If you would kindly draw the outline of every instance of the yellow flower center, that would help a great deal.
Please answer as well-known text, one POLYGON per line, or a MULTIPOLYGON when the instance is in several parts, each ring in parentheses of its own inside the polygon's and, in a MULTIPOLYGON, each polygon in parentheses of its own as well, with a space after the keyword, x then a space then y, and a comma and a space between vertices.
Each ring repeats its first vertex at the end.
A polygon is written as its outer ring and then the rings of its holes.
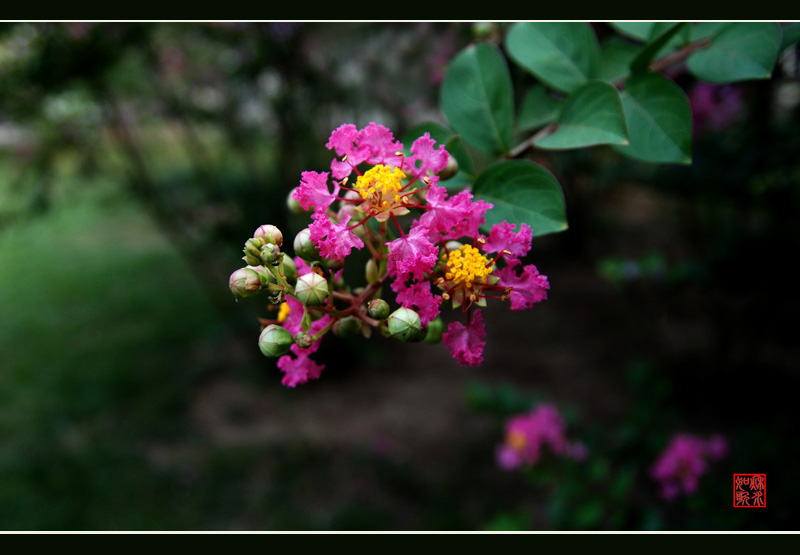
POLYGON ((448 256, 447 267, 445 278, 457 284, 465 284, 467 289, 471 288, 474 282, 483 283, 493 270, 491 266, 487 267, 488 263, 488 259, 480 253, 478 249, 468 245, 464 245, 450 252, 448 256))
POLYGON ((378 164, 366 172, 362 175, 358 177, 355 187, 363 199, 371 201, 378 208, 389 208, 389 202, 386 198, 393 199, 394 203, 401 202, 401 198, 399 193, 402 188, 401 179, 407 178, 405 174, 401 169, 378 164))
POLYGON ((287 302, 283 302, 280 307, 277 319, 279 323, 283 323, 288 317, 290 312, 290 307, 287 302))
POLYGON ((507 434, 506 442, 513 449, 518 451, 524 449, 527 443, 527 439, 524 433, 517 431, 512 431, 507 434))

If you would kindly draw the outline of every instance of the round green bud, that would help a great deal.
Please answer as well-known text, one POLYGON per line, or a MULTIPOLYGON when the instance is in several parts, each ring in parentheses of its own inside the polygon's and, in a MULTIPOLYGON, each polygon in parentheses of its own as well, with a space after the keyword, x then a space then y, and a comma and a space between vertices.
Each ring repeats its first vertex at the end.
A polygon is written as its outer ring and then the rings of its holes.
POLYGON ((270 324, 263 329, 259 338, 259 347, 262 353, 268 357, 276 357, 281 356, 287 353, 294 342, 291 333, 278 324, 270 324))
POLYGON ((426 331, 422 329, 420 318, 417 312, 407 308, 401 307, 389 315, 387 322, 390 336, 405 342, 415 342, 420 341, 425 338, 426 331))
POLYGON ((441 339, 443 334, 444 328, 444 322, 438 317, 432 321, 428 323, 427 330, 427 334, 425 337, 424 341, 431 344, 438 343, 441 339))
POLYGON ((256 294, 261 290, 262 282, 257 271, 249 267, 238 269, 232 273, 229 279, 229 286, 232 293, 237 297, 244 298, 252 296, 256 294))
POLYGON ((327 281, 321 276, 313 272, 311 272, 298 278, 295 287, 295 295, 305 306, 315 306, 323 304, 328 295, 328 288, 327 281))
POLYGON ((334 334, 340 337, 346 337, 355 335, 361 332, 361 321, 357 318, 353 316, 348 316, 338 320, 332 325, 332 330, 334 334))
POLYGON ((286 278, 290 283, 294 283, 297 279, 297 271, 295 263, 293 259, 288 256, 284 256, 282 260, 283 260, 283 273, 286 278))
POLYGON ((274 266, 279 264, 282 256, 279 245, 267 243, 260 248, 260 258, 265 266, 274 266))
POLYGON ((307 214, 307 211, 303 209, 300 205, 298 200, 294 197, 294 193, 297 189, 297 187, 291 191, 287 197, 286 202, 287 207, 291 213, 300 215, 307 214))
POLYGON ((311 346, 313 342, 311 335, 304 331, 301 331, 296 334, 295 339, 296 344, 302 348, 307 348, 311 346))
POLYGON ((298 233, 294 240, 293 247, 297 256, 308 262, 318 261, 321 260, 321 256, 319 252, 310 237, 310 230, 306 228, 298 233))
POLYGON ((259 227, 255 232, 253 237, 262 239, 265 243, 277 245, 278 247, 282 246, 283 236, 281 231, 276 226, 267 224, 259 227))
POLYGON ((377 283, 379 279, 379 275, 377 263, 375 262, 374 258, 370 258, 367 263, 365 269, 365 273, 366 279, 369 284, 377 283))
POLYGON ((389 316, 390 308, 389 304, 385 300, 381 299, 373 299, 368 303, 367 310, 368 315, 372 318, 378 320, 384 320, 389 316))
POLYGON ((453 177, 457 174, 459 170, 459 166, 457 160, 451 155, 449 155, 447 164, 444 169, 437 174, 441 180, 445 180, 449 179, 453 177))
POLYGON ((243 259, 249 266, 258 266, 262 264, 260 256, 260 250, 264 243, 261 238, 251 238, 246 241, 243 251, 244 255, 243 259))

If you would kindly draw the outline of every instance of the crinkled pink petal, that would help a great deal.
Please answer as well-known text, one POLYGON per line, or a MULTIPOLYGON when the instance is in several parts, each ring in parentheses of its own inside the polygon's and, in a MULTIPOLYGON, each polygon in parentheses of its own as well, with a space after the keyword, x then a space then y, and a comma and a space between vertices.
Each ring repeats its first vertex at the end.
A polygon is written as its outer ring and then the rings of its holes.
POLYGON ((333 223, 326 213, 316 212, 312 216, 313 222, 309 227, 311 239, 323 257, 342 260, 351 252, 352 248, 361 249, 364 245, 363 241, 350 230, 347 225, 351 218, 347 214, 340 223, 333 223))
POLYGON ((331 162, 331 172, 335 180, 340 180, 348 176, 352 173, 354 167, 366 160, 369 155, 369 149, 365 146, 360 146, 358 143, 359 132, 356 126, 352 124, 344 124, 333 131, 326 146, 329 149, 334 149, 338 156, 348 156, 346 161, 335 159, 331 162))
POLYGON ((476 237, 480 226, 485 222, 485 214, 493 205, 482 200, 472 201, 473 195, 468 191, 461 191, 456 195, 448 197, 445 188, 432 184, 426 195, 426 203, 428 208, 420 219, 420 224, 429 229, 431 240, 436 242, 465 237, 476 237))
POLYGON ((306 351, 294 357, 288 354, 280 357, 277 362, 278 368, 285 373, 281 382, 285 386, 293 388, 298 385, 320 377, 322 371, 325 366, 316 362, 309 357, 310 353, 306 351))
POLYGON ((485 328, 481 312, 476 309, 472 314, 471 322, 466 326, 458 322, 450 322, 447 331, 443 333, 443 342, 460 365, 467 366, 477 366, 483 362, 482 354, 485 343, 485 328))
POLYGON ((499 278, 498 285, 512 288, 509 296, 511 304, 511 310, 521 310, 530 308, 535 304, 547 298, 547 292, 550 288, 547 276, 541 275, 535 265, 526 265, 518 276, 515 269, 517 265, 511 265, 495 271, 493 275, 499 278))
POLYGON ((416 224, 416 220, 406 235, 388 243, 390 249, 387 264, 387 270, 391 276, 398 277, 407 273, 419 279, 423 278, 425 273, 430 272, 437 261, 439 250, 427 237, 427 229, 416 224))
POLYGON ((405 159, 402 168, 406 174, 415 177, 424 176, 428 174, 436 174, 444 169, 447 165, 449 158, 449 153, 445 150, 444 145, 439 145, 438 149, 435 148, 436 141, 430 138, 430 134, 426 132, 423 136, 418 138, 411 146, 412 155, 405 159))
POLYGON ((313 171, 307 171, 302 173, 300 185, 294 192, 293 196, 304 210, 312 210, 323 212, 333 203, 339 191, 339 185, 335 183, 333 192, 331 193, 328 188, 328 182, 329 172, 324 172, 320 173, 313 171))
POLYGON ((439 315, 442 298, 440 295, 434 295, 431 290, 430 282, 426 280, 413 283, 407 287, 401 280, 396 280, 395 284, 399 281, 403 286, 396 290, 394 282, 391 287, 398 293, 396 299, 403 307, 413 309, 419 314, 422 325, 425 326, 439 315))
POLYGON ((370 122, 370 124, 358 132, 358 136, 356 141, 359 148, 364 148, 369 153, 365 161, 371 164, 381 164, 400 167, 403 160, 402 154, 403 148, 403 144, 395 140, 391 130, 381 125, 370 122), (398 151, 402 155, 397 155, 398 151))
POLYGON ((511 255, 506 255, 507 259, 515 261, 527 254, 531 247, 532 241, 532 230, 527 224, 521 223, 519 232, 515 232, 516 225, 503 221, 491 227, 489 235, 481 249, 487 253, 499 253, 505 251, 509 251, 511 255))

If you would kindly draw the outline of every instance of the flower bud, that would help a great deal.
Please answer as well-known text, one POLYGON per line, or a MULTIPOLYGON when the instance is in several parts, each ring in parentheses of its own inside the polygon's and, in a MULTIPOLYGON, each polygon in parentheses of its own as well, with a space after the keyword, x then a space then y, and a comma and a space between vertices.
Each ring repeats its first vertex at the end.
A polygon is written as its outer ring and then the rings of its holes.
POLYGON ((379 279, 379 275, 377 263, 375 262, 374 258, 370 258, 367 263, 365 268, 365 272, 367 283, 372 284, 376 283, 379 279))
POLYGON ((444 324, 440 317, 438 317, 432 321, 428 323, 427 330, 427 334, 423 340, 427 343, 432 343, 430 344, 438 343, 441 339, 443 334, 444 328, 444 324))
POLYGON ((307 214, 307 211, 303 209, 300 205, 298 200, 294 196, 295 191, 299 188, 295 187, 289 194, 286 200, 287 207, 291 213, 300 215, 307 214))
POLYGON ((321 276, 313 272, 311 272, 298 278, 295 288, 295 293, 298 299, 306 306, 315 306, 323 304, 328 295, 328 288, 327 281, 321 276))
POLYGON ((288 256, 284 256, 282 260, 283 262, 283 272, 286 279, 291 283, 296 282, 297 278, 297 271, 295 263, 293 259, 288 256))
POLYGON ((418 313, 405 307, 401 307, 392 313, 388 318, 388 329, 391 337, 398 339, 405 342, 415 342, 420 341, 425 338, 426 331, 422 330, 421 322, 418 313))
POLYGON ((255 231, 254 238, 261 238, 265 243, 277 245, 278 247, 282 246, 283 237, 281 231, 276 226, 267 224, 261 226, 255 231))
POLYGON ((325 258, 321 261, 321 265, 330 272, 336 272, 344 267, 344 260, 342 259, 329 258, 325 258))
POLYGON ((382 320, 386 319, 389 315, 390 307, 386 301, 382 299, 372 299, 368 304, 367 312, 370 317, 377 320, 382 320))
POLYGON ((243 259, 249 266, 258 266, 262 264, 260 256, 260 250, 264 242, 259 238, 251 238, 246 241, 244 248, 244 255, 243 259))
POLYGON ((268 357, 276 357, 281 356, 287 353, 294 342, 291 333, 278 324, 270 324, 262 330, 259 339, 259 348, 264 355, 268 357))
POLYGON ((304 261, 310 262, 322 260, 319 252, 310 237, 310 230, 306 227, 295 236, 293 247, 296 255, 301 257, 304 261))
POLYGON ((260 248, 260 259, 265 266, 274 266, 279 264, 282 255, 278 245, 267 243, 260 248))
POLYGON ((262 286, 262 282, 259 276, 258 272, 248 267, 249 268, 240 268, 232 273, 229 280, 229 286, 232 293, 237 297, 244 298, 252 296, 259 292, 262 286))
POLYGON ((451 155, 449 155, 447 165, 437 174, 441 180, 445 180, 449 179, 453 177, 457 174, 459 170, 459 166, 457 160, 451 155))
POLYGON ((354 335, 360 333, 362 328, 360 320, 353 316, 348 316, 338 320, 332 325, 332 330, 334 334, 340 337, 345 337, 354 335))
POLYGON ((301 331, 296 334, 295 339, 296 344, 302 348, 307 348, 311 346, 313 342, 311 335, 304 331, 301 331))

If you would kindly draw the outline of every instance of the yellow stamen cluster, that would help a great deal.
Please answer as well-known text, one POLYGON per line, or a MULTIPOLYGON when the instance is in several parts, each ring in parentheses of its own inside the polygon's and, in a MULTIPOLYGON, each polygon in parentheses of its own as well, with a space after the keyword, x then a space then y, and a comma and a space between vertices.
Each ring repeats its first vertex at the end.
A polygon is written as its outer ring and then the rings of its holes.
POLYGON ((527 443, 527 439, 525 433, 518 431, 512 431, 507 434, 506 443, 513 449, 518 451, 524 449, 527 443))
POLYGON ((368 199, 374 202, 380 207, 386 207, 390 204, 385 198, 393 198, 394 202, 402 202, 399 192, 402 188, 401 180, 407 177, 401 169, 379 164, 366 171, 363 175, 359 176, 355 186, 363 199, 368 199))
POLYGON ((280 306, 279 312, 277 318, 278 323, 282 323, 288 318, 290 311, 290 307, 287 302, 283 302, 280 306))
POLYGON ((493 270, 489 263, 487 258, 481 254, 479 250, 469 245, 464 245, 450 252, 448 256, 447 267, 445 278, 449 281, 459 284, 464 283, 467 289, 471 288, 474 282, 483 283, 493 270))

